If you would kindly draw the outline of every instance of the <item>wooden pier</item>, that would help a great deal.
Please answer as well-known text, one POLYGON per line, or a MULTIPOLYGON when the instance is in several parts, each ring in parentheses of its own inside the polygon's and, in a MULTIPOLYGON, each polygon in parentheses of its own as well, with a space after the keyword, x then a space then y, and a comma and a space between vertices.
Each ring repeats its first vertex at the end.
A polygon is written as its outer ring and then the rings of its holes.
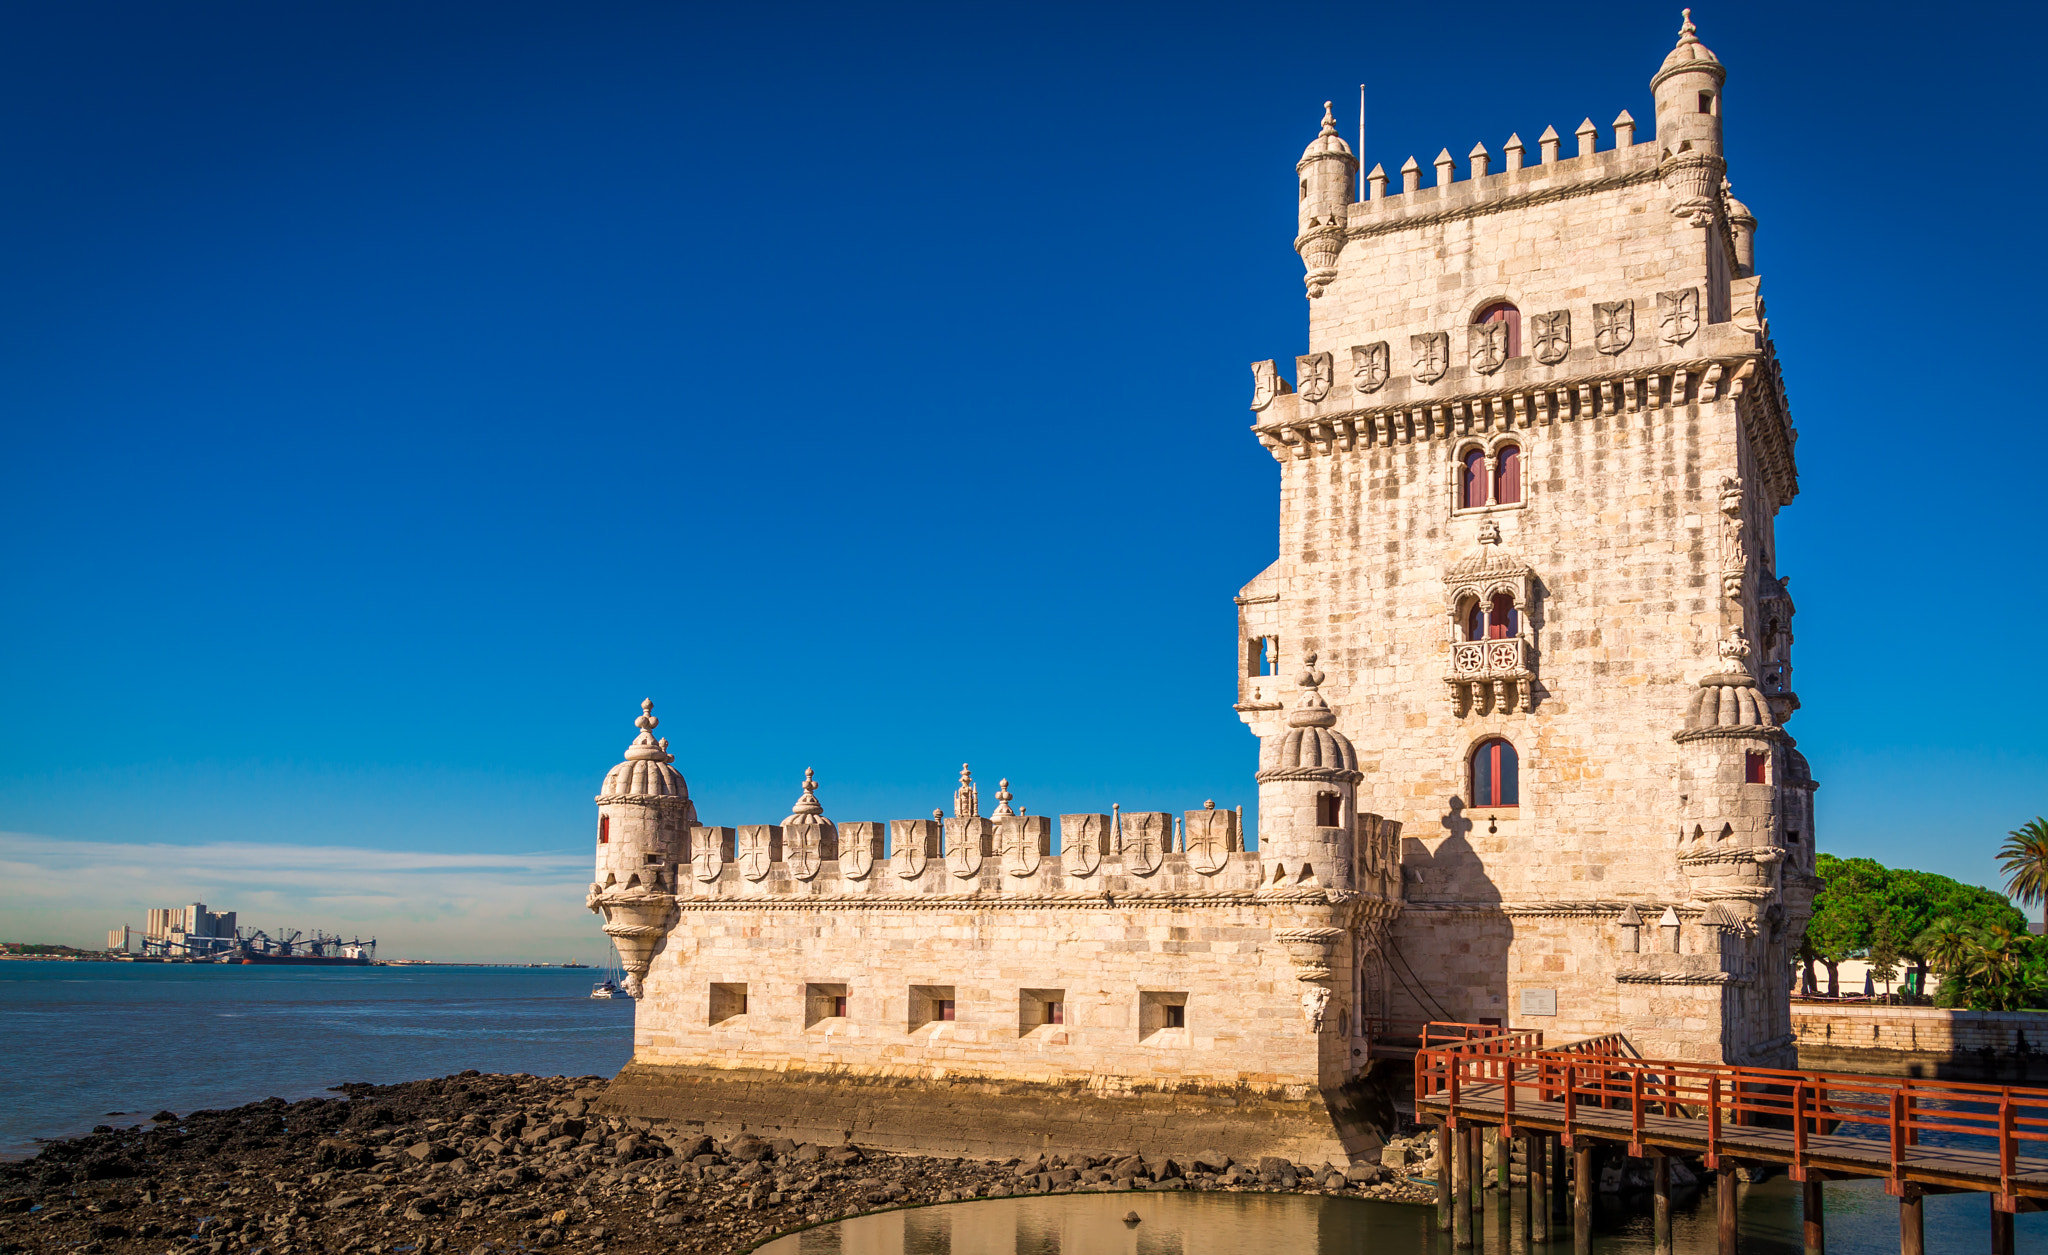
POLYGON ((1669 1154, 1699 1155, 1716 1178, 1720 1251, 1736 1255, 1735 1172, 1743 1164, 1781 1165, 1804 1186, 1806 1255, 1826 1252, 1820 1183, 1826 1179, 1878 1178, 1900 1202, 1902 1255, 1922 1255, 1922 1197, 1928 1193, 1979 1192, 1992 1196, 1992 1255, 2013 1255, 2013 1214, 2048 1208, 2048 1089, 1639 1059, 1618 1034, 1547 1048, 1539 1033, 1483 1025, 1428 1025, 1414 1059, 1416 1116, 1438 1122, 1439 1223, 1461 1248, 1473 1245, 1480 1203, 1479 1172, 1488 1133, 1501 1140, 1500 1185, 1507 1186, 1508 1142, 1527 1138, 1529 1233, 1546 1241, 1554 1209, 1547 1197, 1563 1193, 1565 1152, 1573 1155, 1572 1225, 1576 1252, 1591 1251, 1593 1146, 1608 1142, 1654 1164, 1656 1249, 1670 1252, 1669 1154), (1947 1135, 1964 1135, 1964 1145, 1947 1144, 1947 1135))

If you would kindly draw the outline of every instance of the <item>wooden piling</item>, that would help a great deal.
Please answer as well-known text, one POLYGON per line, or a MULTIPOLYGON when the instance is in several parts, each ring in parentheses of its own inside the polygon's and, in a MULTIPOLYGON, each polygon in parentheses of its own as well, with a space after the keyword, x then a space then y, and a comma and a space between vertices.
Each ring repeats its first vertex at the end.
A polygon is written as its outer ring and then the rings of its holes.
POLYGON ((2015 1255, 2014 1213, 1998 1210, 1995 1197, 1991 1199, 1991 1255, 2015 1255))
POLYGON ((1823 1184, 1818 1174, 1810 1174, 1808 1179, 1802 1183, 1803 1225, 1804 1250, 1806 1255, 1825 1255, 1825 1244, 1823 1184))
POLYGON ((1552 1205, 1548 1163, 1550 1138, 1542 1134, 1530 1134, 1529 1139, 1528 1175, 1530 1220, 1529 1229, 1532 1243, 1548 1243, 1550 1239, 1552 1205))
POLYGON ((1437 1187, 1437 1224, 1439 1231, 1448 1232, 1452 1229, 1453 1195, 1452 1191, 1453 1175, 1451 1169, 1451 1141, 1454 1131, 1443 1121, 1437 1121, 1434 1164, 1437 1187))
POLYGON ((1919 1187, 1909 1183, 1903 1187, 1899 1203, 1901 1255, 1925 1255, 1923 1194, 1919 1187))
POLYGON ((1717 1196, 1718 1244, 1720 1255, 1738 1255, 1738 1223, 1736 1177, 1736 1166, 1724 1157, 1717 1172, 1716 1190, 1717 1196))
POLYGON ((1462 1123, 1450 1131, 1453 1144, 1452 1205, 1452 1221, 1453 1247, 1468 1250, 1473 1244, 1471 1225, 1473 1211, 1469 1204, 1470 1183, 1472 1178, 1469 1126, 1462 1123))
POLYGON ((1654 1255, 1674 1255, 1672 1228, 1670 1186, 1670 1158, 1663 1152, 1653 1152, 1653 1233, 1654 1255))
POLYGON ((1496 1128, 1495 1147, 1497 1163, 1496 1187, 1502 1200, 1511 1198, 1511 1173, 1512 1143, 1507 1126, 1504 1124, 1496 1128))
POLYGON ((1554 1142, 1549 1158, 1551 1171, 1552 1196, 1551 1230, 1560 1239, 1566 1227, 1571 1224, 1567 1174, 1568 1159, 1562 1137, 1554 1142))
POLYGON ((1572 1170, 1574 1211, 1573 1222, 1575 1255, 1590 1255, 1592 1239, 1593 1197, 1593 1161, 1591 1140, 1581 1135, 1575 1139, 1572 1170))

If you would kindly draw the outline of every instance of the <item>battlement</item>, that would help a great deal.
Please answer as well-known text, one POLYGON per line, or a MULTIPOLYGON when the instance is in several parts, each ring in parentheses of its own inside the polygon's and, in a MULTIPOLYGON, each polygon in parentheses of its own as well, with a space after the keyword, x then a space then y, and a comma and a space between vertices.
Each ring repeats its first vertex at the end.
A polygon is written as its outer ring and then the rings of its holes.
POLYGON ((1614 122, 1612 147, 1598 150, 1599 130, 1588 118, 1577 130, 1575 156, 1560 157, 1561 141, 1553 127, 1542 134, 1535 163, 1526 163, 1526 149, 1518 135, 1511 135, 1503 147, 1503 169, 1492 173, 1493 156, 1481 142, 1467 155, 1466 178, 1457 178, 1457 162, 1446 148, 1434 160, 1434 183, 1422 187, 1422 168, 1413 155, 1400 168, 1400 186, 1390 189, 1390 178, 1380 164, 1367 176, 1367 200, 1351 202, 1346 211, 1346 237, 1354 239, 1512 209, 1592 192, 1659 181, 1663 163, 1657 143, 1635 140, 1633 118, 1625 109, 1614 122))

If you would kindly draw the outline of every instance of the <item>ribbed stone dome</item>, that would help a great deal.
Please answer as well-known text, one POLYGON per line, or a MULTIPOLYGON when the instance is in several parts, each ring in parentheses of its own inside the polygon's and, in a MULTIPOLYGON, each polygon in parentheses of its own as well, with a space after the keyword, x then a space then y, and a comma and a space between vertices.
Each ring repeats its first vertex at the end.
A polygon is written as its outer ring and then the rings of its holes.
POLYGON ((1652 82, 1652 86, 1669 74, 1680 70, 1711 67, 1718 74, 1726 74, 1718 59, 1697 37, 1696 28, 1690 18, 1690 10, 1686 9, 1678 43, 1667 56, 1652 82))
POLYGON ((1688 732, 1711 728, 1774 727, 1767 700, 1761 695, 1753 678, 1746 674, 1718 674, 1704 677, 1690 700, 1685 726, 1688 732))
POLYGON ((793 806, 792 813, 782 821, 784 826, 807 825, 831 826, 832 822, 824 814, 822 805, 816 797, 817 786, 813 768, 806 768, 802 794, 793 806))
POLYGON ((634 722, 641 731, 625 753, 623 761, 608 772, 598 798, 628 797, 688 799, 687 785, 683 777, 672 765, 674 758, 668 751, 666 737, 658 741, 651 734, 660 721, 650 713, 652 704, 650 699, 642 702, 643 714, 634 722))
POLYGON ((1302 161, 1334 154, 1348 157, 1352 154, 1347 143, 1338 133, 1332 112, 1332 102, 1326 102, 1325 113, 1318 136, 1304 150, 1302 161))
POLYGON ((1300 702, 1287 716, 1288 728, 1275 741, 1272 760, 1259 773, 1263 779, 1268 773, 1324 772, 1347 774, 1355 778, 1359 772, 1356 750, 1345 736, 1335 728, 1336 718, 1318 690, 1325 673, 1315 667, 1316 654, 1305 655, 1305 670, 1297 681, 1305 688, 1300 702))

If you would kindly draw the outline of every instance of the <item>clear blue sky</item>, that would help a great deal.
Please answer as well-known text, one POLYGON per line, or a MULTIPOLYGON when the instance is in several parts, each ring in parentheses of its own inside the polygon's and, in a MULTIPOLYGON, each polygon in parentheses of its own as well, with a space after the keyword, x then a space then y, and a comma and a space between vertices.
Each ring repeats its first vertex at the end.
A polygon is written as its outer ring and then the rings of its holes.
MULTIPOLYGON (((1307 321, 1293 236, 1293 164, 1330 97, 1351 134, 1357 83, 1370 84, 1366 161, 1397 165, 1630 111, 1650 131, 1648 80, 1677 34, 1677 5, 837 6, 184 2, 0 7, 0 832, 0 933, 86 942, 148 902, 203 898, 265 921, 372 929, 419 954, 596 950, 577 896, 594 820, 590 799, 649 695, 708 821, 779 819, 811 765, 834 818, 901 818, 941 804, 963 759, 1036 811, 1252 803, 1255 743, 1232 713, 1233 592, 1274 556, 1277 468, 1248 434, 1249 361, 1301 352, 1307 321)), ((1798 603, 1796 733, 1820 780, 1820 845, 1989 883, 2001 834, 2048 807, 2029 606, 2042 602, 2040 9, 1703 4, 1694 17, 1726 65, 1730 177, 1759 218, 1758 263, 1799 426, 1803 495, 1780 520, 1781 562, 1798 603)))

